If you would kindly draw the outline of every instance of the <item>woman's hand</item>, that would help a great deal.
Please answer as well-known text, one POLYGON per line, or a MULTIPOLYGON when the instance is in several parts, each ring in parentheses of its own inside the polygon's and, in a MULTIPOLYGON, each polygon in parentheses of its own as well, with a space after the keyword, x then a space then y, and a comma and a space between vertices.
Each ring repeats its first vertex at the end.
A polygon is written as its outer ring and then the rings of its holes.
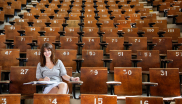
POLYGON ((78 77, 71 77, 71 80, 74 81, 80 81, 80 78, 78 77))
POLYGON ((49 77, 45 77, 44 80, 45 81, 50 81, 50 78, 49 77))

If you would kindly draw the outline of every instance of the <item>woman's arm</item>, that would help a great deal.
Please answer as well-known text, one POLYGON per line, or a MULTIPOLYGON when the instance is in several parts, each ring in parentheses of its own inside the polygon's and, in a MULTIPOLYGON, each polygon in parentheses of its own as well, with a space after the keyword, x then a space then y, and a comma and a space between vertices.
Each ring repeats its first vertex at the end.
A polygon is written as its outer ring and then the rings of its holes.
POLYGON ((63 75, 65 76, 62 76, 64 80, 69 81, 80 81, 79 77, 71 77, 67 75, 63 75))

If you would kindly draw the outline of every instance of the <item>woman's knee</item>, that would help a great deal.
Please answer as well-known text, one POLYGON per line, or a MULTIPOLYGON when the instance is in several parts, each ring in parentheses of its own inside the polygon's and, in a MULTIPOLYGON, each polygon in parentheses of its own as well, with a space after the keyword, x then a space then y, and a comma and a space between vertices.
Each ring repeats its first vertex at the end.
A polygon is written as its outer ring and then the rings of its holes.
POLYGON ((68 88, 68 87, 67 83, 63 82, 64 83, 61 83, 57 86, 60 88, 68 88))

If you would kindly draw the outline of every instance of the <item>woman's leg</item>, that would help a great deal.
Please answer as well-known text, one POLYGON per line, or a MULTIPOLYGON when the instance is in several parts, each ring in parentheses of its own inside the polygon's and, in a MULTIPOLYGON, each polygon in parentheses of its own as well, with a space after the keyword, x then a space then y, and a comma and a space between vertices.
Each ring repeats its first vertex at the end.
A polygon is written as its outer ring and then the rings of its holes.
POLYGON ((57 94, 58 90, 58 89, 57 85, 56 87, 54 87, 50 90, 49 94, 57 94))
POLYGON ((58 89, 57 94, 67 94, 68 87, 67 83, 63 82, 64 83, 60 83, 58 86, 58 89))

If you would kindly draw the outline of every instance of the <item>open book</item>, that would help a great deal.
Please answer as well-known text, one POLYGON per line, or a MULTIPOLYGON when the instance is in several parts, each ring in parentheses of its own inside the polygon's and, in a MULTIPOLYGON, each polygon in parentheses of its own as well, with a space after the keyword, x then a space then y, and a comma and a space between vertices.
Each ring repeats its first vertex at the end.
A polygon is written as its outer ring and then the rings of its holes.
POLYGON ((54 84, 59 82, 53 81, 30 81, 32 82, 23 83, 24 85, 29 84, 54 84))

